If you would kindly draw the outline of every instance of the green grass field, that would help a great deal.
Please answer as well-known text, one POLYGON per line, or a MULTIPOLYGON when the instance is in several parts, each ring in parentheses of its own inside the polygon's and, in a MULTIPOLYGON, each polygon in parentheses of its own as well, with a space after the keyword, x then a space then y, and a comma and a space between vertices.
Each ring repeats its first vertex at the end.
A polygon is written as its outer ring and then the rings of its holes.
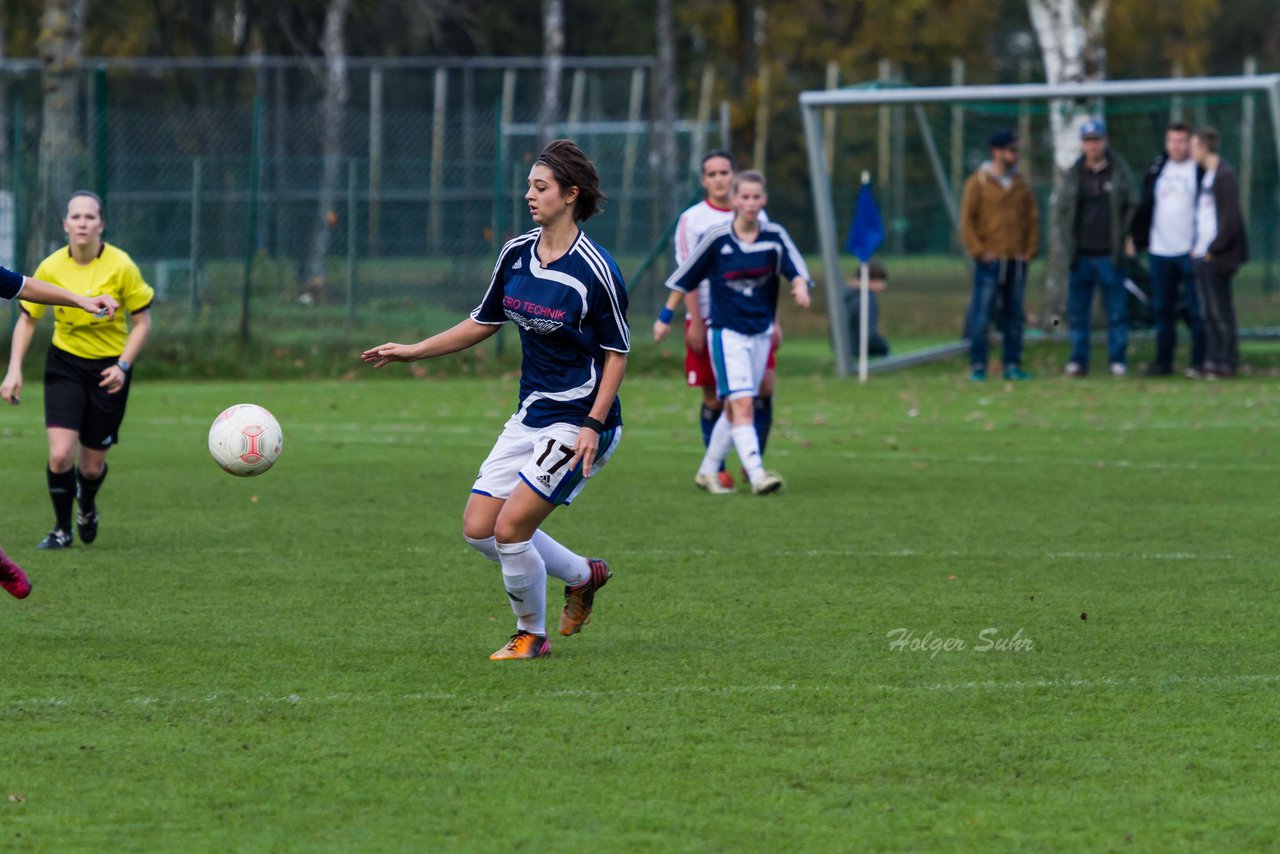
POLYGON ((553 639, 554 655, 534 662, 488 662, 513 629, 498 571, 462 543, 459 520, 471 480, 514 402, 513 378, 414 378, 400 365, 390 380, 219 383, 148 381, 143 367, 102 500, 99 542, 48 555, 33 548, 49 527, 38 382, 19 408, 0 410, 4 454, 0 543, 29 570, 35 589, 22 603, 0 595, 0 847, 10 850, 480 850, 489 851, 1264 850, 1280 839, 1280 666, 1275 507, 1280 380, 1270 371, 1228 383, 1058 378, 1059 346, 1034 350, 1035 383, 970 385, 962 361, 874 379, 865 387, 807 374, 782 377, 769 459, 790 485, 781 497, 706 496, 691 485, 700 447, 693 398, 675 376, 633 376, 623 386, 626 432, 617 457, 571 509, 556 511, 546 529, 571 547, 609 559, 616 573, 582 635, 553 639), (285 455, 260 479, 238 480, 219 472, 204 450, 208 423, 223 406, 244 400, 268 405, 285 425, 285 455))

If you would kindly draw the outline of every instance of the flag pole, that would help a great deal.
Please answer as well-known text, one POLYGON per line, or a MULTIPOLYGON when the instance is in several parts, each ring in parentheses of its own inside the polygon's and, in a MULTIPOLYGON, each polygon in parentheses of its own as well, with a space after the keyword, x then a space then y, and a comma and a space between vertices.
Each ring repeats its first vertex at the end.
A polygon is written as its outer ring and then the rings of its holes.
MULTIPOLYGON (((868 332, 869 298, 869 262, 861 262, 859 278, 860 282, 859 339, 858 355, 859 359, 858 377, 860 383, 865 384, 868 376, 868 332)), ((870 174, 868 170, 863 170, 861 176, 862 186, 870 184, 870 174)))

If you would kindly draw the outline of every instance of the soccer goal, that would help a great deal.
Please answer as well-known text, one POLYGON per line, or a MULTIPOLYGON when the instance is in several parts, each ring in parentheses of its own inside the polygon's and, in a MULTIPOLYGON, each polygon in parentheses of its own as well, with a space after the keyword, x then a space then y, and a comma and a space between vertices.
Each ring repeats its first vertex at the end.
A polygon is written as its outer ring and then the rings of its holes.
MULTIPOLYGON (((1220 130, 1223 155, 1239 172, 1252 261, 1234 279, 1241 334, 1272 334, 1280 331, 1280 74, 1231 77, 1101 81, 1088 83, 934 87, 877 86, 803 92, 800 97, 819 240, 825 270, 826 298, 837 373, 843 377, 855 369, 856 350, 845 313, 842 288, 852 279, 858 262, 841 251, 863 170, 871 172, 887 235, 879 255, 889 273, 889 286, 880 299, 880 325, 893 350, 871 367, 893 368, 963 351, 971 279, 958 237, 959 199, 965 178, 988 157, 987 139, 996 129, 1013 129, 1021 139, 1022 169, 1030 178, 1040 209, 1041 259, 1032 265, 1027 288, 1028 340, 1052 326, 1065 285, 1065 271, 1046 272, 1055 164, 1055 138, 1066 139, 1087 115, 1106 118, 1110 147, 1126 161, 1139 187, 1147 168, 1162 149, 1165 129, 1173 120, 1220 130)), ((1068 166, 1079 150, 1059 143, 1060 166, 1068 166)))

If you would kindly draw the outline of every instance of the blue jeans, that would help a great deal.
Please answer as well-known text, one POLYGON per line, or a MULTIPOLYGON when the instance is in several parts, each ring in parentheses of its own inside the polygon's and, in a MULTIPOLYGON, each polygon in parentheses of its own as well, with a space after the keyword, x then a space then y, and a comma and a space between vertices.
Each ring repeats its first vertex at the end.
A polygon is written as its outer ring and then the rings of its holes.
POLYGON ((1179 287, 1185 295, 1188 325, 1191 338, 1191 365, 1199 369, 1205 362, 1205 330, 1195 284, 1191 259, 1189 255, 1171 257, 1151 255, 1149 259, 1152 288, 1152 307, 1155 321, 1156 339, 1156 367, 1166 371, 1171 370, 1177 343, 1177 315, 1179 287))
POLYGON ((986 369, 988 362, 988 329, 993 319, 1002 336, 1002 354, 1004 367, 1020 366, 1025 322, 1024 303, 1027 263, 1011 259, 1003 259, 990 262, 975 261, 973 290, 968 328, 970 339, 970 361, 974 368, 986 369), (997 291, 1001 297, 999 317, 991 317, 997 291))
POLYGON ((1090 320, 1095 284, 1100 285, 1107 316, 1107 341, 1109 362, 1125 365, 1129 331, 1128 326, 1127 295, 1120 272, 1108 256, 1081 256, 1076 257, 1070 272, 1067 304, 1071 352, 1070 361, 1079 364, 1083 369, 1088 369, 1090 346, 1090 320))

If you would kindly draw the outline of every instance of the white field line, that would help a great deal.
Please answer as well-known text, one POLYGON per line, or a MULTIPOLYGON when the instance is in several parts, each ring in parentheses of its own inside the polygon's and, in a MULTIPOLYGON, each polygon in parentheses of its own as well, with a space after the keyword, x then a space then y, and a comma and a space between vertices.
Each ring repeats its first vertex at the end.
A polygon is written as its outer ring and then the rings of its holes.
MULTIPOLYGON (((1184 677, 1171 674, 1150 677, 1044 678, 1040 679, 951 681, 913 684, 857 683, 806 685, 795 683, 726 686, 674 685, 646 688, 588 689, 550 689, 531 692, 525 696, 548 699, 663 697, 687 695, 708 696, 761 696, 775 694, 811 695, 822 694, 844 695, 895 693, 1028 692, 1063 690, 1112 691, 1116 690, 1188 688, 1193 690, 1258 686, 1269 690, 1280 685, 1280 674, 1246 674, 1184 677)), ((174 697, 136 696, 123 700, 125 706, 144 707, 247 705, 324 706, 329 705, 387 703, 487 702, 490 698, 481 694, 427 691, 421 692, 380 694, 338 693, 303 695, 294 693, 283 695, 266 694, 252 695, 211 693, 201 696, 174 697)), ((100 708, 100 704, 55 697, 33 697, 7 702, 7 707, 28 710, 51 709, 100 708)))
MULTIPOLYGON (((837 549, 774 549, 764 550, 769 557, 817 558, 830 557, 885 558, 957 558, 999 560, 1031 560, 1036 559, 1083 560, 1215 561, 1255 560, 1271 560, 1268 556, 1235 555, 1228 553, 1161 552, 1049 551, 1004 552, 988 551, 890 549, 885 550, 837 549)), ((639 549, 612 549, 609 553, 617 555, 699 555, 707 553, 688 549, 664 549, 659 547, 639 549)), ((714 550, 718 554, 732 555, 738 552, 731 548, 714 550)), ((760 549, 744 548, 740 553, 760 554, 760 549)))

